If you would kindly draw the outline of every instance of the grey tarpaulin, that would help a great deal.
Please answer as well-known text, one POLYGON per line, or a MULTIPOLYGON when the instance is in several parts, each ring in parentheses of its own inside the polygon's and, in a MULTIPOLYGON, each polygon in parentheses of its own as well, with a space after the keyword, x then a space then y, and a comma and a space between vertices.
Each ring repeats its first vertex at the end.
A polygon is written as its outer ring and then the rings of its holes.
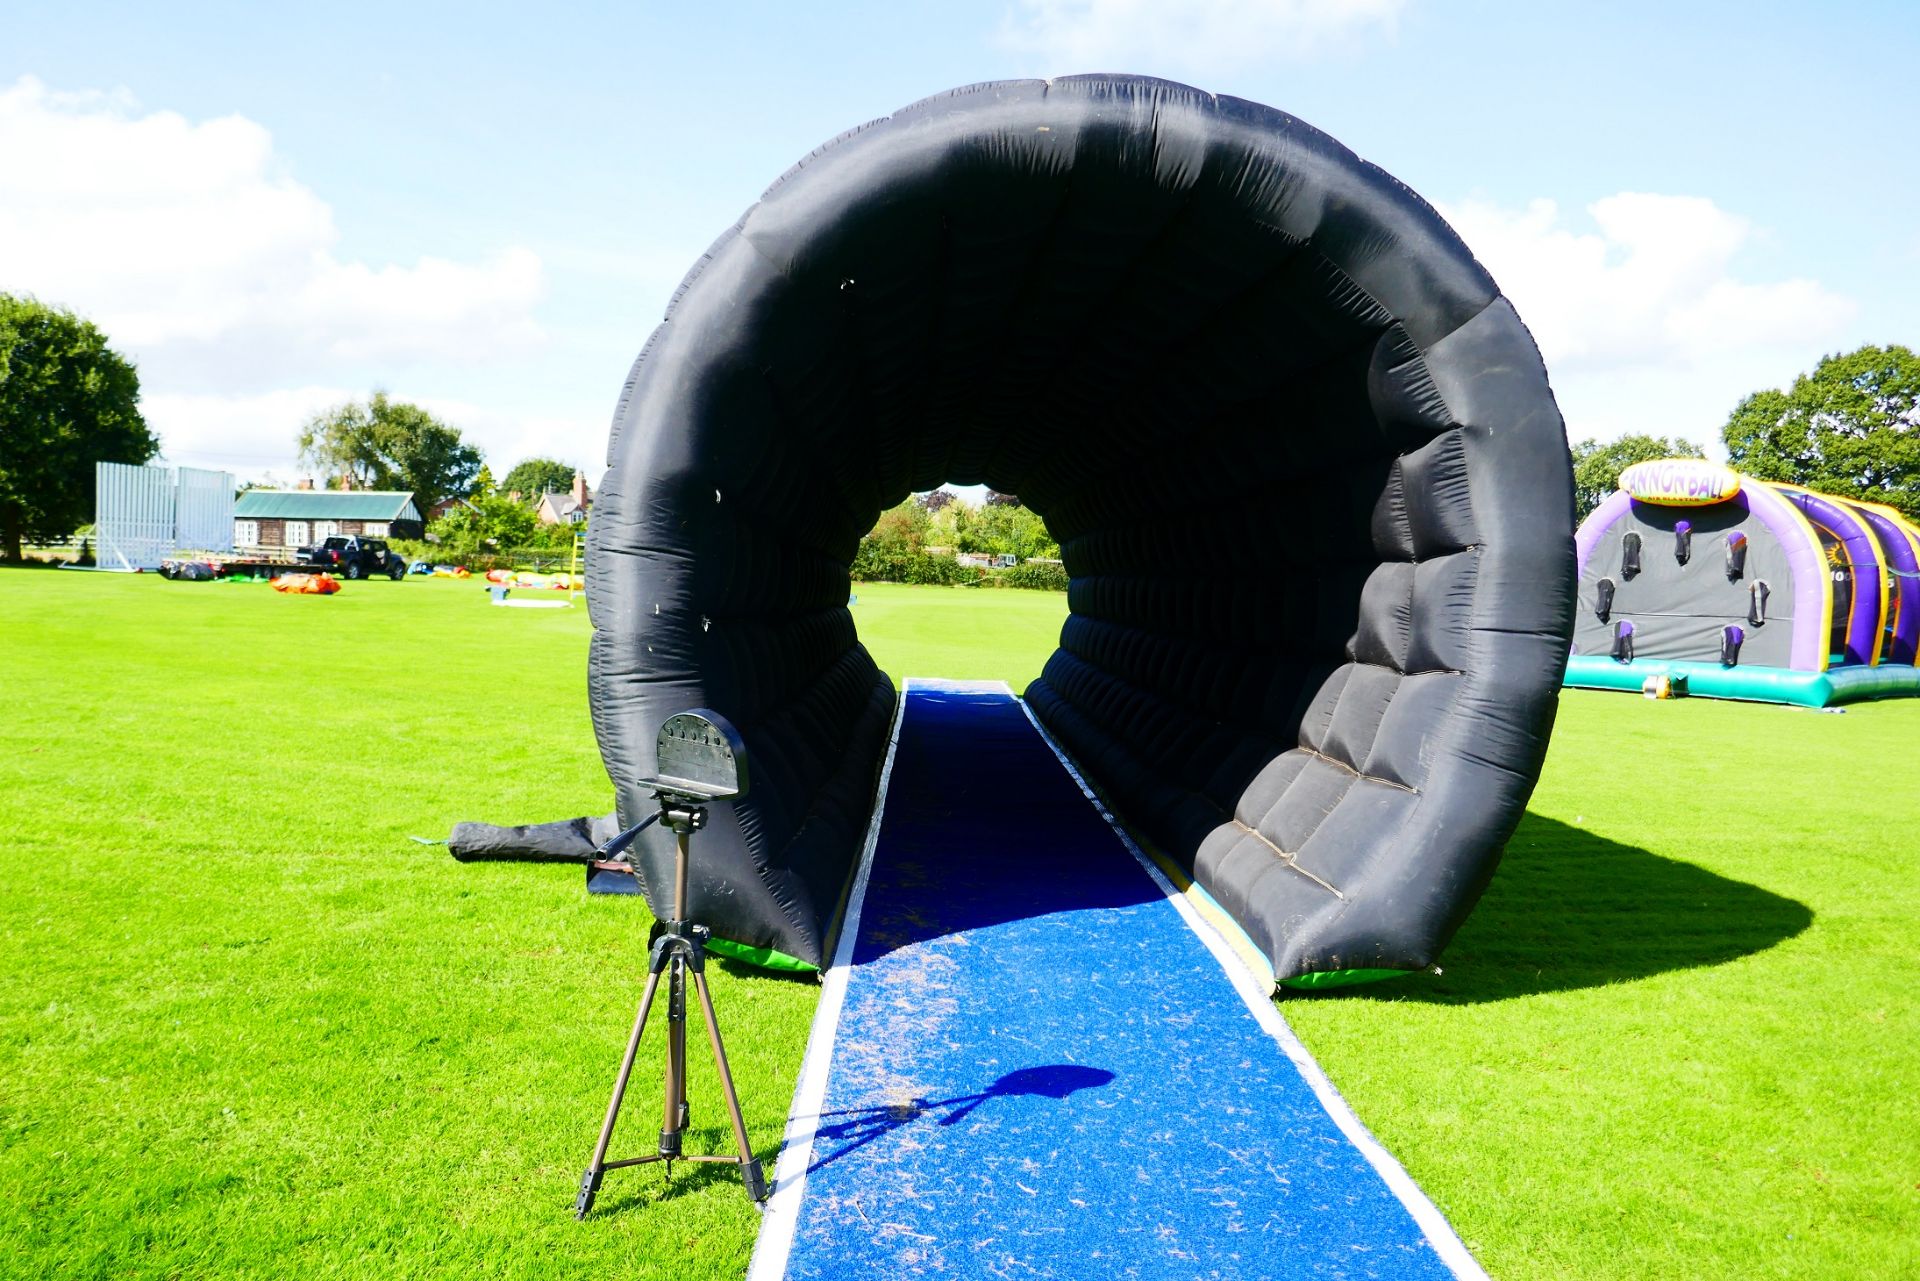
MULTIPOLYGON (((977 85, 926 100, 832 140, 787 173, 692 268, 634 366, 619 404, 589 542, 592 713, 623 821, 645 816, 654 732, 666 716, 694 705, 719 709, 744 733, 757 774, 751 799, 718 807, 695 852, 692 913, 722 936, 820 963, 867 821, 895 692, 855 637, 847 564, 878 511, 945 481, 1018 493, 1060 537, 1072 613, 1029 703, 1135 826, 1196 877, 1270 954, 1279 977, 1358 968, 1412 969, 1431 962, 1479 896, 1532 788, 1546 745, 1573 618, 1572 495, 1564 431, 1535 346, 1509 303, 1446 224, 1410 190, 1308 125, 1270 108, 1162 81, 1105 75, 977 85)), ((637 851, 645 883, 667 884, 671 837, 649 831, 637 851)))

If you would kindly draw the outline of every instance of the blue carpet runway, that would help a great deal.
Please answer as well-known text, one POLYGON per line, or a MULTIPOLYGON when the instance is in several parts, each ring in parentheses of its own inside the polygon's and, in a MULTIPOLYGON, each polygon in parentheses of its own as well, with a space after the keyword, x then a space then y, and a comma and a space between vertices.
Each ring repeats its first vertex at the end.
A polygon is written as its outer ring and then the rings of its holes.
POLYGON ((914 682, 908 684, 881 811, 810 1043, 749 1281, 795 1278, 1439 1278, 1484 1276, 1443 1219, 1355 1120, 1221 941, 1131 852, 1005 688, 914 682))

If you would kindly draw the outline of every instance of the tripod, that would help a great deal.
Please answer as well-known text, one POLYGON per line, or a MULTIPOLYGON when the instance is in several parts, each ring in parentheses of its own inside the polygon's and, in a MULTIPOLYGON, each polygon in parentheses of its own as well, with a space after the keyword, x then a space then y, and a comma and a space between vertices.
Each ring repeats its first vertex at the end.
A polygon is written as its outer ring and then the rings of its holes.
POLYGON ((704 971, 708 929, 687 920, 687 883, 690 835, 707 825, 705 806, 662 793, 659 819, 676 834, 676 863, 673 917, 651 943, 647 980, 591 1161, 583 1176, 576 1204, 576 1219, 583 1219, 592 1207, 607 1170, 662 1161, 670 1177, 672 1161, 731 1163, 739 1166, 748 1196, 757 1206, 769 1194, 760 1162, 753 1157, 704 971), (606 1156, 639 1046, 663 973, 667 980, 667 1054, 662 1121, 655 1154, 609 1161, 606 1156), (736 1143, 737 1155, 686 1155, 681 1142, 689 1123, 686 1074, 686 992, 689 976, 700 1003, 736 1143))

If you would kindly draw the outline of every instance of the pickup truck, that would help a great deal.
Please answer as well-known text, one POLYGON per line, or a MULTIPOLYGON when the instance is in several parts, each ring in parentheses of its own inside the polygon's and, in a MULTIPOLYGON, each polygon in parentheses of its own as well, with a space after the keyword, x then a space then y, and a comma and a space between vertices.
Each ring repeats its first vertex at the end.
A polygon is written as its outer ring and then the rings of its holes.
POLYGON ((376 574, 384 574, 397 582, 407 573, 407 564, 397 553, 391 552, 383 540, 352 536, 330 536, 316 546, 301 549, 296 555, 299 562, 318 571, 336 573, 348 579, 357 580, 376 574))

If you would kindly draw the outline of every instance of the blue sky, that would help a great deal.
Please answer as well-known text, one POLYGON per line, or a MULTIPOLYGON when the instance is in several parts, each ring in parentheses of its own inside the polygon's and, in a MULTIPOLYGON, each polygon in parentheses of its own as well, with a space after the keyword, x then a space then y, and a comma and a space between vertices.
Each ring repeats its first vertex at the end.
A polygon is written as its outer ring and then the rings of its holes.
POLYGON ((1920 117, 1920 24, 1903 5, 1466 3, 1461 0, 1008 0, 981 4, 440 5, 48 4, 12 14, 0 39, 0 290, 31 293, 94 317, 141 365, 148 413, 173 461, 292 478, 294 435, 306 414, 376 386, 432 406, 484 446, 497 471, 537 451, 598 471, 608 419, 625 373, 684 268, 790 163, 829 137, 917 98, 976 80, 1105 69, 1161 75, 1271 104, 1321 127, 1440 206, 1536 330, 1574 437, 1645 429, 1711 441, 1738 397, 1864 341, 1920 343, 1920 173, 1912 160, 1920 117))

